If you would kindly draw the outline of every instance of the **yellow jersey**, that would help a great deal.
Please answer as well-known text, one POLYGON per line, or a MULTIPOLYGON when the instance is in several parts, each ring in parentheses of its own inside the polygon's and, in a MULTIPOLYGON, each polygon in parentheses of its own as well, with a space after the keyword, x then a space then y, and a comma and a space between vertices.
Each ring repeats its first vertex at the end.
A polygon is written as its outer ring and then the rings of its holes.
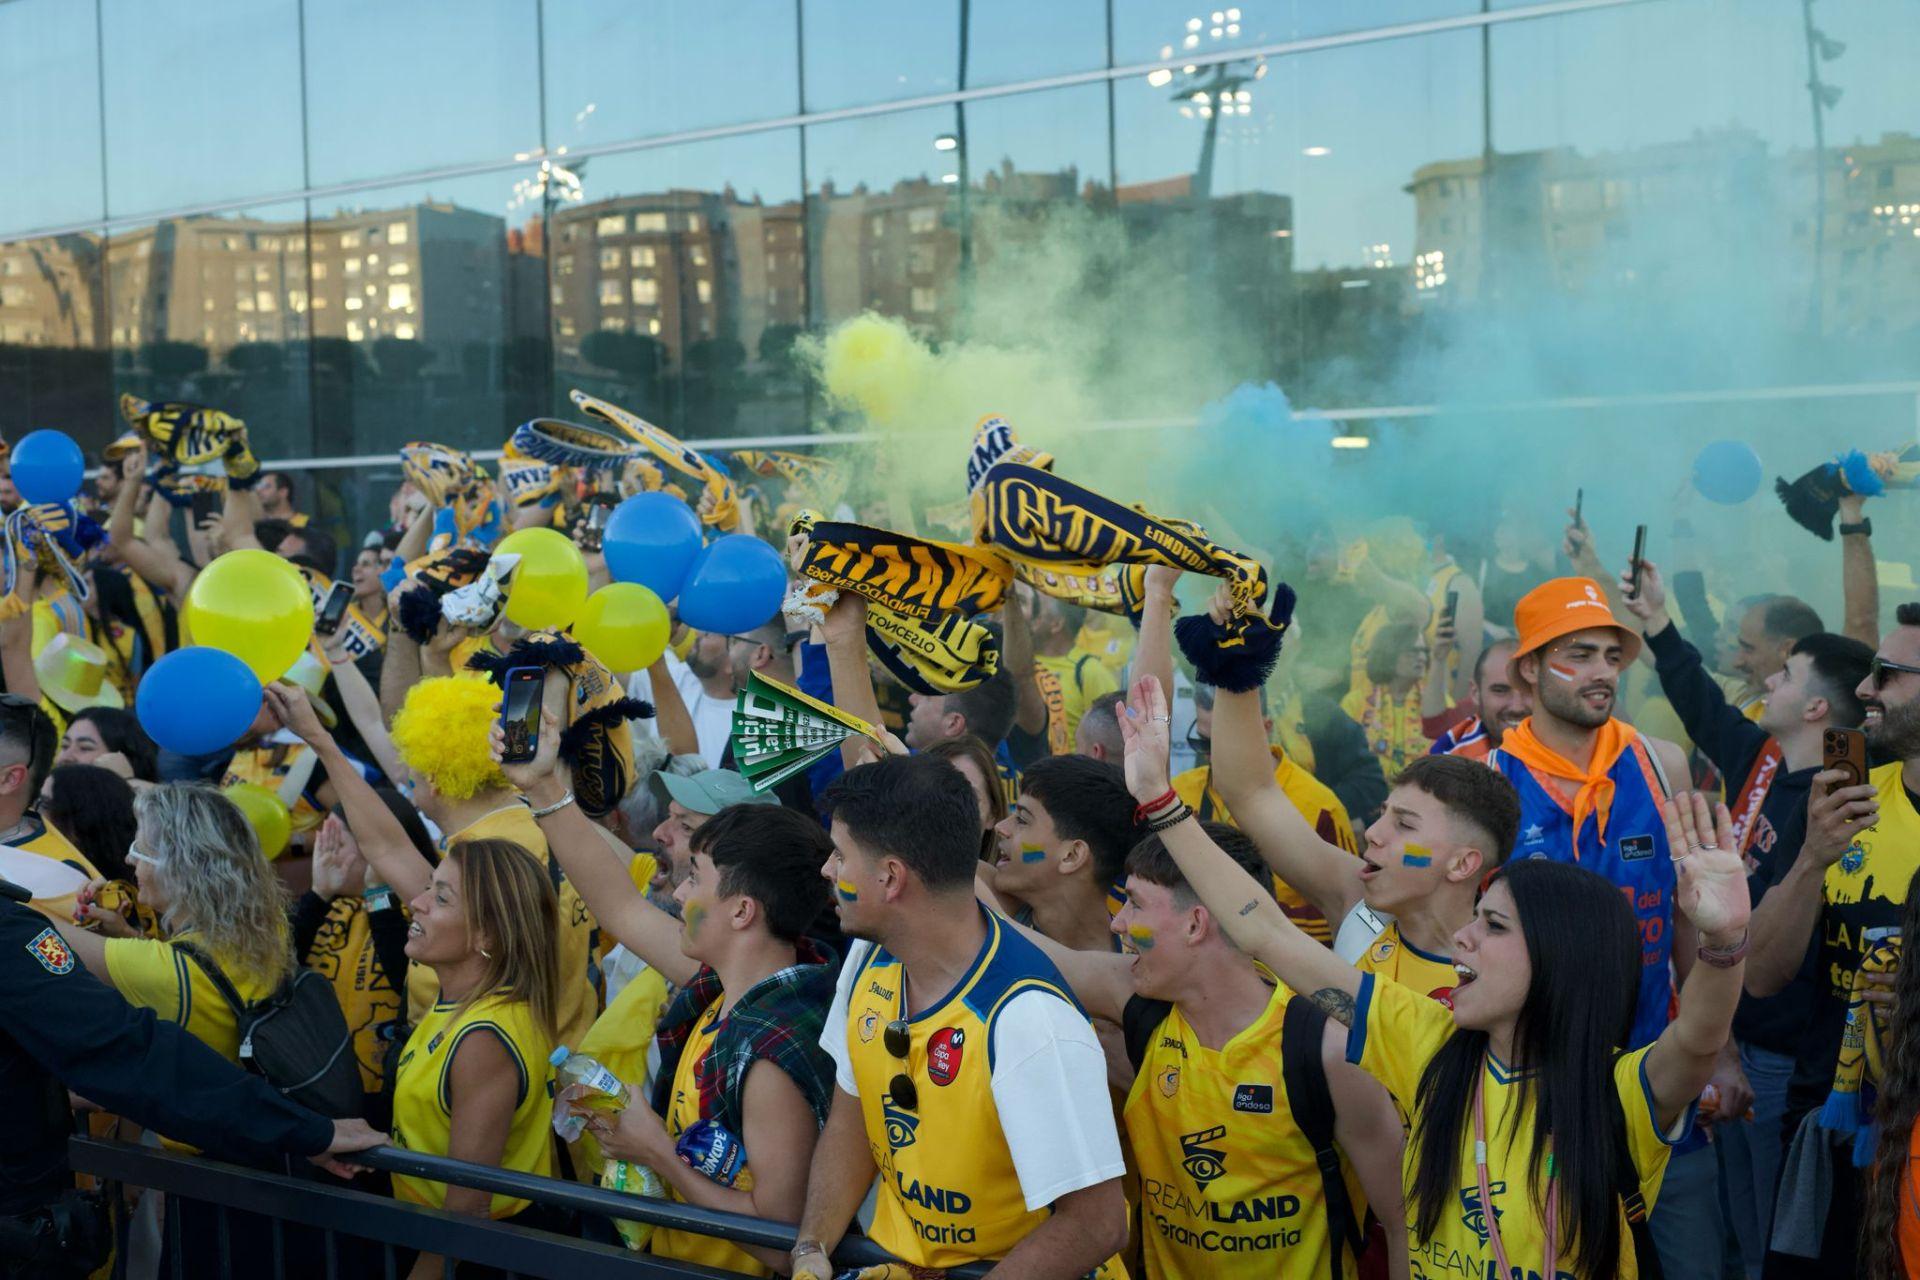
POLYGON ((1353 690, 1340 701, 1341 710, 1360 725, 1366 736, 1370 752, 1379 759, 1389 783, 1415 759, 1426 754, 1433 743, 1424 733, 1420 690, 1417 686, 1403 698, 1395 699, 1386 685, 1369 685, 1365 691, 1353 690))
MULTIPOLYGON (((1294 762, 1278 747, 1269 748, 1276 762, 1275 779, 1297 810, 1314 828, 1321 839, 1358 857, 1359 851, 1349 816, 1335 793, 1294 762)), ((1177 795, 1204 820, 1232 823, 1228 808, 1212 786, 1209 765, 1179 774, 1170 782, 1177 795)), ((1323 944, 1331 945, 1333 928, 1320 912, 1280 877, 1273 876, 1273 887, 1281 907, 1296 925, 1323 944)))
POLYGON ((1092 702, 1119 687, 1117 677, 1099 656, 1076 647, 1063 656, 1035 656, 1035 676, 1048 710, 1048 738, 1052 754, 1071 754, 1079 722, 1092 702))
MULTIPOLYGON (((1153 1035, 1126 1103, 1125 1124, 1142 1181, 1142 1233, 1146 1275, 1159 1280, 1265 1280, 1275 1276, 1325 1277, 1330 1274, 1329 1250, 1340 1249, 1342 1276, 1357 1274, 1352 1251, 1329 1239, 1322 1178, 1311 1143, 1295 1124, 1287 1101, 1281 1047, 1283 1020, 1292 992, 1279 985, 1262 1015, 1217 1050, 1203 1044, 1175 1005, 1153 1035)), ((1356 1216, 1367 1212, 1357 1179, 1343 1161, 1343 1172, 1356 1216)))
POLYGON ((1459 977, 1449 956, 1425 953, 1404 939, 1396 921, 1388 922, 1354 966, 1362 972, 1374 974, 1409 988, 1450 1008, 1451 993, 1459 977))
MULTIPOLYGON (((91 881, 100 877, 100 873, 82 853, 56 829, 47 824, 37 813, 30 810, 22 816, 14 837, 3 842, 9 847, 63 864, 91 881)), ((77 893, 69 892, 52 897, 34 897, 28 905, 62 927, 74 927, 74 914, 77 907, 77 893)))
MULTIPOLYGON (((697 1080, 703 1062, 713 1045, 724 1016, 718 999, 699 1018, 679 1058, 673 1080, 668 1109, 662 1118, 669 1137, 676 1140, 702 1118, 697 1080)), ((664 1228, 653 1232, 649 1250, 656 1255, 694 1262, 743 1275, 765 1277, 773 1272, 733 1243, 713 1238, 664 1228)), ((733 1185, 738 1190, 752 1190, 751 1162, 742 1166, 733 1185)), ((684 1198, 669 1184, 667 1189, 670 1199, 684 1203, 684 1198)))
MULTIPOLYGON (((1034 991, 1058 999, 1084 1019, 1065 982, 1045 955, 992 912, 983 912, 989 934, 973 966, 945 998, 906 1019, 904 971, 899 960, 877 944, 854 953, 847 1002, 844 1059, 850 1069, 880 1180, 871 1238, 910 1266, 943 1269, 1004 1256, 1048 1217, 1046 1205, 1029 1209, 992 1086, 995 1022, 1015 996, 1034 991), (905 1061, 887 1051, 886 1025, 904 1017, 910 1033, 905 1061), (905 1072, 916 1086, 916 1107, 896 1107, 890 1099, 892 1078, 905 1072)), ((1100 1269, 1105 1276, 1125 1276, 1116 1258, 1100 1269)))
MULTIPOLYGON (((110 984, 132 1005, 152 1009, 158 1018, 177 1024, 231 1062, 238 1064, 239 1026, 233 1010, 200 964, 172 945, 172 941, 197 942, 194 931, 184 931, 169 941, 144 938, 105 940, 105 957, 110 984)), ((244 1001, 254 1003, 273 994, 274 985, 201 944, 244 1001)), ((192 1146, 163 1139, 164 1145, 174 1151, 195 1151, 192 1146)))
MULTIPOLYGON (((517 800, 486 815, 439 843, 442 856, 454 845, 464 841, 494 839, 511 841, 526 849, 548 871, 558 889, 560 928, 558 947, 560 984, 557 1020, 562 1044, 579 1045, 599 1015, 599 971, 596 957, 597 925, 577 890, 552 860, 546 839, 527 805, 517 800)), ((438 976, 427 966, 411 962, 408 977, 408 1006, 416 1024, 427 1007, 438 1000, 438 976)))
MULTIPOLYGON (((435 1155, 448 1154, 453 1106, 450 1069, 459 1046, 470 1033, 484 1029, 498 1035, 517 1071, 517 1099, 499 1168, 541 1176, 552 1176, 554 1166, 549 1094, 551 1041, 538 1027, 529 1004, 493 994, 476 999, 462 1011, 455 1001, 438 1000, 414 1028, 399 1060, 394 1098, 392 1137, 394 1145, 435 1155)), ((437 1208, 444 1207, 447 1184, 394 1175, 393 1186, 396 1199, 437 1208)), ((512 1217, 530 1202, 495 1194, 491 1199, 490 1216, 495 1219, 512 1217)))
POLYGON ((1909 796, 1902 763, 1894 762, 1872 770, 1868 780, 1877 788, 1878 816, 1874 826, 1858 834, 1839 860, 1827 868, 1823 878, 1819 980, 1826 982, 1836 1000, 1849 1001, 1851 978, 1877 943, 1900 934, 1909 884, 1920 867, 1920 815, 1909 796))
MULTIPOLYGON (((1431 1239, 1416 1238, 1412 1194, 1419 1150, 1410 1139, 1403 1158, 1403 1184, 1408 1193, 1409 1247, 1414 1277, 1491 1276, 1499 1270, 1487 1233, 1487 1213, 1490 1207, 1512 1265, 1534 1278, 1545 1248, 1544 1214, 1528 1174, 1536 1119, 1531 1098, 1523 1108, 1518 1076, 1489 1054, 1481 1078, 1486 1118, 1489 1206, 1481 1202, 1472 1141, 1463 1141, 1457 1178, 1459 1212, 1444 1212, 1431 1239)), ((1348 1038, 1347 1057, 1381 1081, 1415 1133, 1423 1117, 1415 1099, 1423 1072, 1455 1030, 1451 1011, 1411 987, 1364 974, 1348 1038)), ((1690 1134, 1693 1114, 1691 1106, 1671 1134, 1658 1131, 1644 1065, 1650 1046, 1615 1057, 1611 1076, 1625 1119, 1629 1153, 1647 1209, 1652 1213, 1673 1145, 1690 1134)), ((1638 1275, 1624 1207, 1619 1212, 1621 1279, 1631 1280, 1638 1275)))
POLYGON ((1367 656, 1378 633, 1391 622, 1392 615, 1385 605, 1376 604, 1366 613, 1356 628, 1350 643, 1350 693, 1358 693, 1363 697, 1373 686, 1366 673, 1367 656))
POLYGON ((403 1000, 377 962, 364 901, 357 893, 335 897, 316 933, 305 966, 329 979, 350 1031, 364 1089, 371 1094, 380 1092, 387 1044, 379 1035, 380 1025, 401 1016, 403 1000))

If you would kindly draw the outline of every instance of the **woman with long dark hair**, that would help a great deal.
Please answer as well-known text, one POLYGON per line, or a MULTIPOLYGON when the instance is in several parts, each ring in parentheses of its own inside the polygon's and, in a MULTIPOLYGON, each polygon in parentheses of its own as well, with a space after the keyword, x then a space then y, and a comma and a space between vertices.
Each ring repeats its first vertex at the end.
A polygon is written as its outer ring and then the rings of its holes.
POLYGON ((1510 865, 1493 876, 1452 949, 1458 978, 1449 1009, 1420 991, 1353 970, 1294 926, 1263 887, 1215 845, 1167 783, 1167 704, 1156 679, 1146 677, 1121 718, 1129 787, 1194 890, 1234 942, 1347 1029, 1329 1028, 1348 1058, 1381 1080, 1412 1124, 1404 1161, 1410 1251, 1432 1272, 1637 1277, 1643 1223, 1663 1180, 1670 1146, 1689 1133, 1695 1103, 1726 1042, 1740 994, 1750 905, 1744 870, 1725 807, 1685 794, 1664 809, 1677 878, 1674 907, 1698 932, 1701 946, 1674 1019, 1652 1046, 1625 1053, 1641 965, 1639 930, 1618 888, 1578 866, 1534 859, 1510 865))
MULTIPOLYGON (((1894 999, 1883 1042, 1875 1117, 1879 1136, 1861 1219, 1860 1258, 1867 1280, 1884 1280, 1920 1276, 1920 1130, 1915 1127, 1920 1121, 1920 964, 1900 964, 1895 972, 1894 999)), ((1920 937, 1920 874, 1909 883, 1900 939, 1920 937)))
POLYGON ((158 781, 157 749, 131 711, 97 705, 74 714, 60 740, 55 764, 97 764, 111 769, 132 781, 151 783, 158 781), (125 763, 126 769, 115 768, 117 761, 102 758, 113 756, 125 763))

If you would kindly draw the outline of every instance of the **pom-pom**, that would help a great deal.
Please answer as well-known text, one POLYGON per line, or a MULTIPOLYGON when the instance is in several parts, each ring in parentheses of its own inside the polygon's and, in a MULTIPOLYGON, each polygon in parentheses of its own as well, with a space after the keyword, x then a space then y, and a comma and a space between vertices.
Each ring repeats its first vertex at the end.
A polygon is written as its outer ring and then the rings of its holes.
POLYGON ((1175 621, 1174 634, 1184 656, 1194 668, 1196 681, 1232 692, 1249 692, 1262 687, 1270 676, 1280 653, 1284 628, 1272 626, 1259 619, 1237 630, 1217 624, 1208 614, 1183 616, 1175 621))
POLYGON ((603 729, 611 729, 634 719, 648 719, 654 716, 654 707, 643 699, 623 698, 596 708, 583 714, 564 731, 560 740, 558 751, 560 759, 570 764, 576 763, 582 749, 593 734, 603 729))
POLYGON ((432 677, 414 684, 393 721, 391 733, 394 746, 405 765, 423 775, 439 794, 451 800, 466 800, 481 792, 505 789, 509 784, 490 752, 490 731, 495 723, 499 692, 485 682, 458 677, 432 677))
POLYGON ((427 585, 417 583, 400 594, 397 601, 397 620, 404 633, 417 645, 427 645, 441 622, 440 597, 427 585))
POLYGON ((513 645, 506 654, 475 653, 468 659, 468 669, 484 673, 496 685, 503 684, 506 672, 515 667, 532 666, 550 669, 571 667, 585 660, 586 652, 577 642, 548 633, 525 638, 513 645))
POLYGON ((1790 483, 1783 478, 1776 479, 1776 492, 1791 519, 1824 540, 1831 541, 1833 534, 1832 526, 1842 488, 1837 468, 1832 464, 1822 464, 1790 483))
POLYGON ((1835 464, 1848 490, 1853 494, 1865 497, 1879 496, 1885 492, 1884 478, 1874 469, 1867 454, 1855 448, 1835 458, 1835 464))

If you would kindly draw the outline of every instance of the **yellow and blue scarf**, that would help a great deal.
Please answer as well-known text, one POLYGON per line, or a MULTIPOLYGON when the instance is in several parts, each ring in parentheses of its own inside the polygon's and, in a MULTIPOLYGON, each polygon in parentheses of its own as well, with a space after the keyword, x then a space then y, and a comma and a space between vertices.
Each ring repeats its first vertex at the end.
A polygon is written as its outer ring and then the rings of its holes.
POLYGON ((1826 1129, 1853 1137, 1853 1164, 1857 1169, 1871 1166, 1879 1137, 1873 1117, 1882 1072, 1890 1014, 1886 1007, 1867 1002, 1865 975, 1897 972, 1902 940, 1896 933, 1877 942, 1867 951, 1859 967, 1849 978, 1846 1019, 1832 1088, 1819 1114, 1819 1123, 1826 1129))
POLYGON ((728 531, 737 528, 739 521, 738 502, 731 482, 725 473, 697 451, 690 448, 669 433, 621 407, 574 389, 570 394, 573 403, 588 415, 618 428, 670 469, 696 482, 708 501, 701 517, 706 524, 728 531))

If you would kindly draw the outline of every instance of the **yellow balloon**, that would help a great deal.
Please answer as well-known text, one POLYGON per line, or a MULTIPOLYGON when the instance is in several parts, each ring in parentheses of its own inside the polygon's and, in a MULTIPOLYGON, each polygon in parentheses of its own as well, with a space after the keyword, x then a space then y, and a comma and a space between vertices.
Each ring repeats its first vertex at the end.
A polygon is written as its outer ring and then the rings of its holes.
POLYGON ((530 630, 566 627, 576 619, 588 596, 588 573, 582 554, 572 540, 553 529, 536 527, 518 530, 499 542, 493 555, 516 554, 522 558, 511 576, 504 614, 511 621, 530 630))
POLYGON ((186 610, 188 631, 195 643, 222 649, 240 658, 264 684, 282 676, 306 650, 312 635, 314 612, 311 594, 295 566, 280 557, 260 549, 242 549, 223 554, 201 571, 190 588, 186 610))
POLYGON ((222 794, 239 809, 255 832, 263 854, 270 861, 278 858, 288 847, 292 833, 290 813, 286 805, 275 792, 255 783, 233 783, 222 790, 222 794))
POLYGON ((672 624, 666 607, 655 592, 640 583, 621 582, 606 585, 588 597, 573 626, 573 637, 613 672, 629 672, 645 669, 658 659, 667 648, 672 624))

